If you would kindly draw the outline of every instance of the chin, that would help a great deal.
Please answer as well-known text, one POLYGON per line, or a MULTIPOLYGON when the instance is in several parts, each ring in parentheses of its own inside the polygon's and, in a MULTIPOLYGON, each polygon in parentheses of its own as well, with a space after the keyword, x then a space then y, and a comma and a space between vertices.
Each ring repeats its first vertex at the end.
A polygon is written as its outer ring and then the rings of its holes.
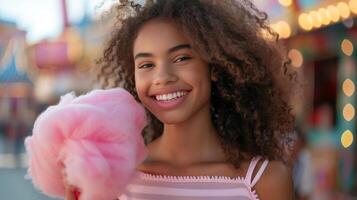
POLYGON ((188 118, 187 116, 183 114, 170 113, 166 113, 163 115, 159 115, 161 116, 155 115, 162 123, 170 125, 181 124, 188 120, 188 118))
POLYGON ((172 125, 181 124, 185 121, 181 120, 171 119, 173 118, 167 120, 163 121, 165 120, 160 120, 163 124, 172 125))

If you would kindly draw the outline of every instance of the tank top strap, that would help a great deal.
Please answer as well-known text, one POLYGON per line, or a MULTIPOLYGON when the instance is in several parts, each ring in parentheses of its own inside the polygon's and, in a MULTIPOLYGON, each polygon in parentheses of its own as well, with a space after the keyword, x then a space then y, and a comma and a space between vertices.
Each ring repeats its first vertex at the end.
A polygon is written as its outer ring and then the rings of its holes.
POLYGON ((258 181, 262 175, 264 171, 267 166, 268 162, 268 160, 264 160, 260 168, 256 174, 254 178, 252 178, 254 170, 257 164, 261 158, 260 156, 256 156, 258 157, 253 157, 251 161, 250 162, 245 179, 245 181, 251 186, 249 187, 254 187, 254 186, 258 181))

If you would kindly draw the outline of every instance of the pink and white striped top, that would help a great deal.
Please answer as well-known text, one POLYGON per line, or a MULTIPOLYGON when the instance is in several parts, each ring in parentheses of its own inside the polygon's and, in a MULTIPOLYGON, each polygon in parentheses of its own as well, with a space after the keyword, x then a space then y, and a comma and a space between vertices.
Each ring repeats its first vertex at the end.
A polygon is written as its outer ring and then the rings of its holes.
POLYGON ((119 196, 119 200, 218 200, 216 199, 225 200, 259 200, 257 193, 253 188, 262 175, 269 161, 265 160, 258 171, 254 178, 252 177, 254 169, 261 157, 254 157, 250 163, 245 177, 238 177, 232 178, 225 176, 178 176, 158 175, 150 174, 139 171, 137 171, 137 175, 131 183, 126 188, 125 192, 119 196))

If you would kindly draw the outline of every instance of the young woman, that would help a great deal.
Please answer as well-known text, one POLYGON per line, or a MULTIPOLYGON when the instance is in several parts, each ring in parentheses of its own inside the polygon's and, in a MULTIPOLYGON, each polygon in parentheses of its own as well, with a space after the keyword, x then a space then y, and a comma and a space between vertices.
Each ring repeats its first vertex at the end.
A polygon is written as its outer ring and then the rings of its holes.
MULTIPOLYGON (((101 69, 100 77, 104 83, 115 82, 115 87, 122 86, 133 94, 146 108, 151 122, 143 133, 149 152, 147 159, 137 167, 138 176, 132 184, 128 185, 126 193, 119 195, 119 199, 236 199, 286 200, 293 199, 293 186, 289 169, 284 163, 285 136, 293 130, 294 120, 288 100, 288 94, 294 73, 289 72, 285 49, 279 44, 277 35, 268 27, 266 14, 260 11, 248 0, 163 0, 151 1, 143 6, 125 0, 121 0, 117 8, 117 29, 99 62, 101 69)), ((69 187, 67 200, 73 198, 73 187, 69 187)))

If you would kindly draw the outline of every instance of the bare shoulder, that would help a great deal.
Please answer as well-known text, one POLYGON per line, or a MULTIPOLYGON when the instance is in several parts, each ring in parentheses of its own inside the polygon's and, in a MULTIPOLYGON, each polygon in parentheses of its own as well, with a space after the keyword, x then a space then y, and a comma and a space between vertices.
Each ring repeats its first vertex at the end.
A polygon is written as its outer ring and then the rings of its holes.
POLYGON ((261 200, 273 199, 276 200, 293 200, 294 198, 293 183, 290 169, 286 165, 279 161, 270 161, 265 170, 262 176, 255 186, 255 190, 256 190, 261 200))

